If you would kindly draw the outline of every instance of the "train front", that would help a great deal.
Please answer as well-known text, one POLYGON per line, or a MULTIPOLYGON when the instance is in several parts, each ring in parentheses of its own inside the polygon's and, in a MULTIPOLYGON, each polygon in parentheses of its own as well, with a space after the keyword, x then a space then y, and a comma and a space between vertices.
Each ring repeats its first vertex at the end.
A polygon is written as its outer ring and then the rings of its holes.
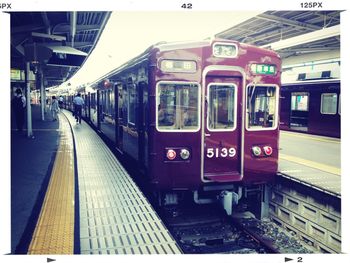
POLYGON ((278 140, 279 136, 278 123, 278 108, 281 64, 280 59, 275 52, 236 42, 224 40, 181 44, 175 45, 166 44, 157 47, 152 57, 154 69, 149 72, 150 87, 155 87, 151 92, 153 100, 150 105, 151 115, 149 169, 152 181, 156 188, 165 194, 165 200, 176 200, 181 192, 192 192, 196 201, 208 199, 199 197, 211 193, 217 194, 227 190, 234 191, 246 185, 263 184, 273 179, 276 174, 278 166, 278 140))

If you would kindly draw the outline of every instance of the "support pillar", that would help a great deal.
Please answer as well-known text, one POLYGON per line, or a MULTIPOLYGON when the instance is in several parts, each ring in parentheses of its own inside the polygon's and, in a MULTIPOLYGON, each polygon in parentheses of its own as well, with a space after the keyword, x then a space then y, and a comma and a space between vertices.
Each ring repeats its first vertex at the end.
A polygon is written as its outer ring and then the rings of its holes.
POLYGON ((271 192, 271 186, 266 184, 263 188, 262 191, 261 211, 261 218, 269 218, 269 206, 271 198, 272 193, 271 192))
POLYGON ((44 83, 44 77, 43 72, 44 71, 40 70, 40 98, 41 114, 41 118, 43 122, 45 120, 46 104, 45 92, 44 83))
POLYGON ((32 116, 31 105, 30 86, 29 78, 30 70, 30 62, 26 62, 26 102, 27 120, 27 136, 28 138, 32 138, 33 137, 32 122, 32 116))

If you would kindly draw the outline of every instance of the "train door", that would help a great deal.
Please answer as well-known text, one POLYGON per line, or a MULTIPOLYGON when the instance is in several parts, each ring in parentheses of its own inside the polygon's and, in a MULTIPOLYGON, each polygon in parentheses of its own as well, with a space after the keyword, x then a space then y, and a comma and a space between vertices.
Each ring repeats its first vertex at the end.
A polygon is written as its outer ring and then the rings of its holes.
POLYGON ((309 113, 309 93, 305 92, 292 92, 291 95, 291 99, 290 120, 290 128, 294 130, 303 131, 308 131, 309 113))
POLYGON ((116 146, 121 152, 123 148, 123 125, 122 127, 123 121, 123 88, 121 83, 119 83, 115 85, 114 91, 115 95, 114 94, 115 100, 115 119, 116 123, 115 127, 116 131, 115 130, 116 138, 116 146))
POLYGON ((97 106, 96 104, 97 110, 97 129, 100 130, 101 130, 101 115, 102 111, 101 98, 101 91, 99 90, 97 90, 97 96, 96 101, 97 99, 97 106))
POLYGON ((90 111, 91 107, 91 94, 90 91, 87 95, 87 101, 86 99, 85 103, 87 106, 87 116, 90 121, 91 121, 91 109, 90 111))
POLYGON ((85 92, 83 95, 82 93, 82 97, 84 101, 84 104, 82 108, 82 117, 86 118, 87 116, 87 95, 85 92))
POLYGON ((96 127, 98 126, 97 109, 97 92, 93 92, 95 93, 90 93, 90 119, 91 121, 94 125, 96 127))
POLYGON ((137 84, 138 90, 138 110, 137 115, 138 113, 138 120, 137 118, 138 124, 137 123, 138 131, 138 147, 139 149, 138 154, 138 158, 140 165, 145 166, 146 162, 147 148, 146 119, 147 109, 148 91, 146 82, 139 82, 138 86, 137 84))
POLYGON ((242 95, 241 78, 214 76, 207 76, 205 80, 206 84, 205 90, 206 96, 204 115, 203 131, 204 133, 204 150, 203 179, 216 182, 226 182, 237 181, 241 179, 241 125, 240 118, 236 117, 241 115, 242 112, 241 107, 242 95))

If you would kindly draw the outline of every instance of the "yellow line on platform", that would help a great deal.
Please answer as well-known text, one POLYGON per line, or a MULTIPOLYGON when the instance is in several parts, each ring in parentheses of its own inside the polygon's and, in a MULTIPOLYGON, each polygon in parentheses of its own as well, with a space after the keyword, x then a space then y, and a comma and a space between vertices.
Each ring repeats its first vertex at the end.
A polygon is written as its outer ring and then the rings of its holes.
POLYGON ((28 254, 74 254, 74 157, 72 135, 69 127, 68 120, 60 120, 61 132, 60 143, 56 156, 50 180, 43 204, 35 230, 28 250, 28 254))
POLYGON ((308 160, 293 156, 282 154, 280 152, 279 157, 281 159, 283 159, 289 161, 307 166, 313 168, 326 172, 330 173, 341 176, 341 169, 331 166, 308 160))

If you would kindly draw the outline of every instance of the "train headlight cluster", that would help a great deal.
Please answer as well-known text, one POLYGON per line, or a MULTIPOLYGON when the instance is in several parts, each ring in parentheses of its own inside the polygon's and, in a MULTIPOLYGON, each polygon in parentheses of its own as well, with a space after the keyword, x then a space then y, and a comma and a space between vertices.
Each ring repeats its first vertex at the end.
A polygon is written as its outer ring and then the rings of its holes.
POLYGON ((271 156, 273 152, 273 150, 271 146, 263 146, 262 148, 259 146, 253 146, 252 148, 252 152, 255 157, 271 156))
POLYGON ((187 161, 190 159, 191 155, 190 150, 185 148, 180 148, 174 147, 176 148, 170 148, 166 149, 165 154, 166 152, 166 160, 171 161, 187 161))
POLYGON ((232 58, 237 56, 237 47, 235 44, 219 43, 215 43, 213 46, 213 55, 216 57, 223 57, 232 58))

